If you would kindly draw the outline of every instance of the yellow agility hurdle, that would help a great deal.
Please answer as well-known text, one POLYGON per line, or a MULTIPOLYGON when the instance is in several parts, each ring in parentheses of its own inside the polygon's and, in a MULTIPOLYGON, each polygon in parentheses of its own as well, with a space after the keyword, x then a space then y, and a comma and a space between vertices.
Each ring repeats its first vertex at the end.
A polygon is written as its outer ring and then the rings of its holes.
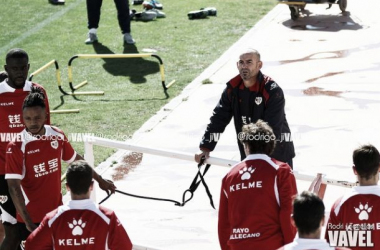
MULTIPOLYGON (((57 60, 52 60, 34 72, 29 76, 29 81, 31 81, 33 77, 37 75, 46 69, 50 66, 54 64, 56 69, 56 76, 58 88, 63 95, 103 95, 104 91, 83 92, 75 92, 77 93, 71 92, 67 92, 62 88, 61 83, 61 76, 58 63, 57 60)), ((78 85, 83 85, 87 84, 87 81, 86 81, 78 85)))
POLYGON ((172 86, 175 82, 175 80, 171 81, 167 86, 165 83, 165 76, 163 62, 161 58, 158 55, 149 53, 143 53, 141 54, 79 54, 74 56, 69 60, 68 64, 68 68, 69 84, 72 91, 73 92, 88 83, 86 82, 88 81, 81 82, 83 83, 76 85, 78 86, 73 86, 72 62, 76 59, 79 58, 87 59, 98 58, 119 58, 117 59, 124 58, 136 58, 153 57, 157 59, 158 58, 160 71, 161 79, 162 86, 166 94, 166 90, 172 86))
MULTIPOLYGON (((52 60, 46 64, 32 73, 31 73, 29 77, 29 81, 32 81, 33 77, 39 74, 43 71, 47 69, 49 67, 54 64, 56 69, 56 77, 59 90, 65 95, 67 95, 67 93, 62 89, 61 84, 61 80, 59 66, 57 61, 56 60, 52 60)), ((50 110, 50 113, 61 113, 59 114, 66 113, 79 113, 79 109, 69 109, 65 110, 50 110)))

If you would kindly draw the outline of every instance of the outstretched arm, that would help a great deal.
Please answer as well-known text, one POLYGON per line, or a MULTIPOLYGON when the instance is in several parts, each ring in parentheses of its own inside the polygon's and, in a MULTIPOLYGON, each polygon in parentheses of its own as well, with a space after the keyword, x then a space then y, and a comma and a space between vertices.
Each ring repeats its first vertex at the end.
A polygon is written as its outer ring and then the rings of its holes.
MULTIPOLYGON (((98 183, 100 188, 108 193, 110 192, 113 194, 115 193, 116 187, 114 184, 111 180, 103 179, 93 168, 93 177, 98 183)), ((77 154, 75 160, 84 160, 84 159, 81 155, 77 154)))

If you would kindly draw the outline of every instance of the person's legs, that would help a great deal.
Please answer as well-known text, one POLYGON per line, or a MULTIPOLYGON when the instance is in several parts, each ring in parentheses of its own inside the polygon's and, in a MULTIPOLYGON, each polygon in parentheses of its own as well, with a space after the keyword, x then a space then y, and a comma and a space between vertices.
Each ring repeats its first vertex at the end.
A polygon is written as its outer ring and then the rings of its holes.
POLYGON ((100 18, 101 12, 102 0, 86 0, 87 9, 88 23, 88 29, 93 29, 93 28, 97 29, 99 25, 100 18))
POLYGON ((19 228, 18 230, 17 224, 11 224, 7 222, 3 222, 3 224, 5 232, 5 237, 1 245, 0 250, 17 250, 19 249, 20 241, 19 228))
MULTIPOLYGON (((2 220, 0 220, 0 247, 1 245, 1 244, 4 238, 5 234, 3 224, 2 225, 2 220)), ((1 217, 1 213, 0 215, 1 217)))
POLYGON ((0 175, 0 197, 1 203, 0 201, 1 213, 1 219, 3 223, 5 235, 4 239, 1 245, 0 250, 14 250, 18 248, 20 242, 19 237, 19 233, 17 225, 16 216, 16 208, 15 208, 10 195, 8 189, 7 181, 5 180, 4 175, 0 175))
POLYGON ((130 17, 129 4, 128 0, 114 0, 117 10, 118 15, 117 16, 120 28, 123 34, 132 32, 131 31, 130 26, 130 17))
POLYGON ((128 0, 114 0, 117 9, 118 15, 118 19, 119 25, 123 35, 124 35, 124 41, 129 44, 134 44, 135 42, 130 33, 131 33, 130 20, 130 15, 129 4, 128 0))
MULTIPOLYGON (((20 245, 22 250, 26 249, 25 248, 25 242, 28 237, 31 233, 26 227, 25 223, 22 223, 18 222, 17 224, 20 237, 21 245, 20 245)), ((38 226, 39 226, 40 223, 34 223, 38 226)))
POLYGON ((101 12, 102 0, 86 0, 87 9, 88 23, 88 27, 89 31, 88 33, 88 37, 85 41, 86 44, 92 44, 97 42, 98 40, 97 33, 97 29, 99 25, 100 18, 101 12))

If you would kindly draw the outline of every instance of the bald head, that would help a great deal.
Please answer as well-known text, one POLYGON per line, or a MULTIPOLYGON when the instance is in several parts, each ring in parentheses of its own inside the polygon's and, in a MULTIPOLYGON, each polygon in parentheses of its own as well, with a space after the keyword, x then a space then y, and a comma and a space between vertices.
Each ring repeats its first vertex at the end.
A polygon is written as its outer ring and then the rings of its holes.
POLYGON ((242 57, 240 56, 247 55, 254 55, 256 57, 257 61, 260 61, 261 57, 259 52, 256 50, 252 48, 246 48, 242 50, 241 50, 239 55, 239 59, 242 57))

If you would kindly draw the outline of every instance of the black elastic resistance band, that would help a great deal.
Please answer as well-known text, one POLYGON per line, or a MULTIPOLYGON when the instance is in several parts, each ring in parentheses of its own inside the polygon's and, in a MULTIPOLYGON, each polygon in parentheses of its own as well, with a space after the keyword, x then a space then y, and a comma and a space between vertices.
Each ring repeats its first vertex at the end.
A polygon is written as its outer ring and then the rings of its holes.
MULTIPOLYGON (((209 164, 206 165, 203 174, 201 172, 201 167, 204 163, 205 159, 203 156, 198 166, 198 170, 197 173, 190 186, 187 190, 184 191, 182 198, 182 203, 174 200, 162 198, 157 198, 153 197, 143 196, 132 194, 117 190, 114 191, 116 192, 125 195, 137 198, 147 199, 159 201, 165 201, 174 203, 174 205, 179 206, 183 206, 189 201, 193 198, 194 193, 198 187, 201 182, 205 188, 208 196, 209 197, 211 206, 215 209, 211 193, 204 179, 204 176, 207 172, 211 165, 209 164), (189 191, 190 192, 191 196, 187 199, 186 200, 186 195, 189 191), (200 180, 198 180, 198 175, 200 178, 200 180)), ((107 200, 112 194, 108 194, 99 204, 101 204, 107 200)))

